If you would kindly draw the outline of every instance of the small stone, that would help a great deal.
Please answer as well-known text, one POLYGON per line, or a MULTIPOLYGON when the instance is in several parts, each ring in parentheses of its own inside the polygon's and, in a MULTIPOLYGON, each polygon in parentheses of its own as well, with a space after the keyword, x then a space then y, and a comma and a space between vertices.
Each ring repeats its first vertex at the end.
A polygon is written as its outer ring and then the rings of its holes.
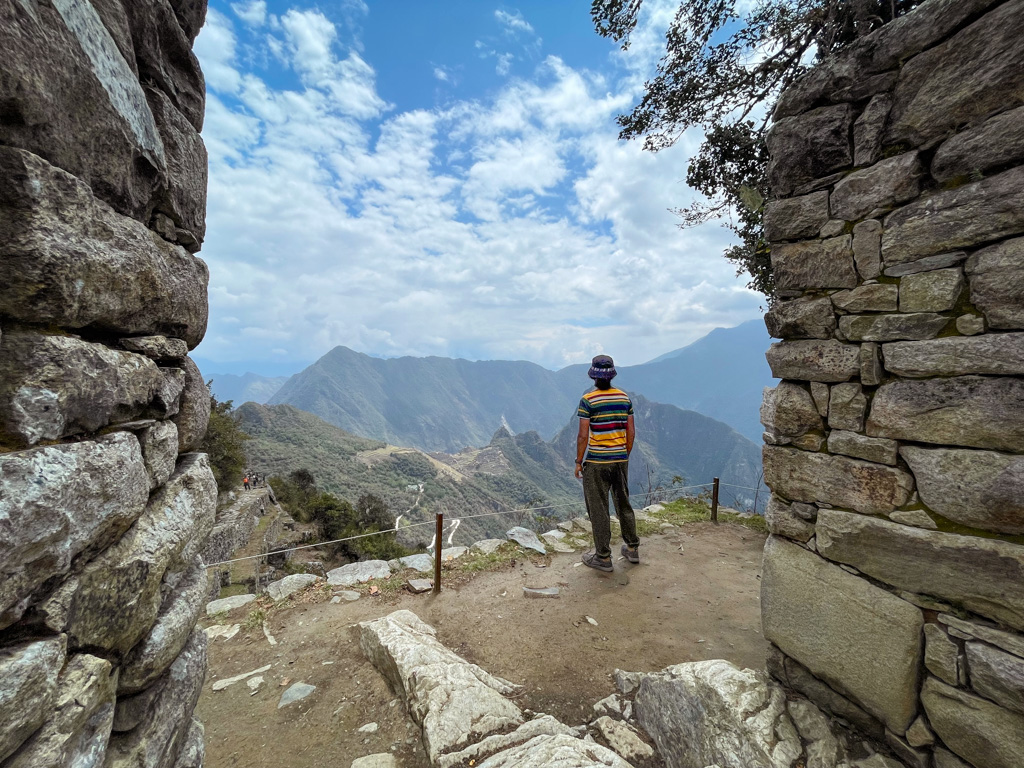
POLYGON ((377 733, 379 727, 376 722, 372 722, 364 725, 358 728, 356 732, 367 734, 377 733))
POLYGON ((236 683, 247 679, 253 676, 261 674, 272 669, 269 664, 257 669, 228 678, 215 681, 211 686, 213 691, 217 692, 223 690, 236 683))
POLYGON ((278 709, 306 698, 316 690, 316 686, 311 685, 301 682, 296 682, 284 691, 277 707, 278 709))
POLYGON ((593 705, 593 711, 599 715, 617 714, 621 714, 622 708, 622 704, 618 695, 613 693, 593 705))
POLYGON ((595 721, 595 725, 610 747, 623 758, 628 761, 636 761, 653 757, 654 749, 642 740, 636 730, 625 724, 604 715, 595 721))
POLYGON ((335 596, 347 602, 353 602, 360 599, 361 595, 358 591, 348 590, 344 590, 335 593, 335 596))
POLYGON ((260 687, 265 681, 262 675, 257 675, 246 680, 246 684, 250 691, 250 695, 255 695, 258 691, 260 687))
POLYGON ((413 593, 423 593, 432 590, 433 586, 433 581, 430 579, 409 579, 406 584, 413 593))
POLYGON ((403 568, 411 568, 417 571, 429 573, 433 571, 434 565, 432 555, 424 553, 419 553, 398 558, 397 563, 396 570, 403 568))
POLYGON ((938 526, 930 516, 922 510, 908 510, 904 511, 897 511, 890 514, 889 518, 894 522, 930 530, 937 530, 938 526))
POLYGON ((211 642, 219 637, 225 640, 229 640, 235 636, 240 630, 242 624, 234 624, 230 625, 222 624, 208 626, 204 631, 211 642))
POLYGON ((956 319, 956 328, 959 333, 965 336, 971 336, 983 333, 985 329, 984 320, 982 317, 975 315, 962 315, 956 319))
POLYGON ((828 414, 829 394, 829 386, 825 383, 811 381, 810 386, 811 394, 819 415, 825 418, 828 414))
POLYGON ((590 624, 594 626, 598 626, 598 622, 593 618, 589 616, 585 616, 586 621, 590 624))
POLYGON ((341 600, 341 596, 333 596, 330 601, 331 604, 340 604, 341 600))
POLYGON ((531 549, 541 554, 546 554, 547 551, 544 545, 533 531, 517 525, 506 532, 506 537, 515 542, 525 549, 531 549))
POLYGON ((796 514, 791 506, 773 494, 765 512, 765 521, 770 532, 775 535, 780 535, 805 544, 814 534, 814 526, 796 514))
POLYGON ((291 595, 317 582, 320 578, 313 574, 293 574, 279 580, 271 583, 267 586, 267 594, 277 602, 285 599, 291 595))
POLYGON ((442 562, 452 561, 460 558, 468 552, 468 547, 456 546, 454 547, 446 548, 442 548, 441 553, 441 558, 442 562))
POLYGON ((560 593, 559 587, 535 588, 523 587, 524 597, 531 598, 558 598, 560 593))
POLYGON ((348 564, 327 572, 327 583, 332 586, 349 586, 380 578, 388 578, 391 574, 391 570, 387 562, 383 560, 367 560, 348 564))
POLYGON ((865 386, 876 386, 881 383, 884 370, 882 365, 881 356, 881 349, 880 345, 874 342, 866 342, 861 345, 860 358, 860 371, 861 383, 865 386))
MULTIPOLYGON (((471 550, 485 554, 491 554, 506 542, 502 539, 485 539, 474 543, 471 547, 471 550)), ((572 530, 572 523, 569 521, 563 523, 559 523, 559 527, 568 526, 565 530, 572 530)))

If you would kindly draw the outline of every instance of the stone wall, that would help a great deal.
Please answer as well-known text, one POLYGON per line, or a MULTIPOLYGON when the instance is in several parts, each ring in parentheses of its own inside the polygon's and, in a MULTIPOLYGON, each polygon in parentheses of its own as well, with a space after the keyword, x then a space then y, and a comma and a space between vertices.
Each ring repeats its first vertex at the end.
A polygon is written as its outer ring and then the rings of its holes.
POLYGON ((779 299, 765 318, 775 342, 766 356, 780 385, 766 392, 763 406, 765 480, 772 489, 762 591, 764 634, 773 645, 768 667, 774 676, 888 744, 908 766, 1015 768, 1024 756, 1024 45, 1024 0, 928 0, 912 13, 861 40, 839 57, 814 69, 780 98, 769 140, 772 200, 764 211, 779 299))
POLYGON ((205 634, 193 630, 207 593, 207 575, 199 552, 213 524, 217 489, 206 455, 197 452, 210 413, 209 393, 187 352, 202 340, 207 322, 207 267, 196 255, 205 234, 206 155, 201 136, 205 94, 203 76, 191 48, 206 13, 204 0, 0 0, 0 386, 0 767, 67 766, 197 768, 203 760, 203 727, 191 717, 206 670, 205 634))

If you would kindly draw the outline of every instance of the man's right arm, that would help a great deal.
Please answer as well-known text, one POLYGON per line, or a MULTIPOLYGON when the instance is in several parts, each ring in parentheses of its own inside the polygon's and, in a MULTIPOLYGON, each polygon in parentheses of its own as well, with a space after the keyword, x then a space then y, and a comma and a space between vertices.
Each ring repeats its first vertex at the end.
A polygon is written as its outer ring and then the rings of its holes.
POLYGON ((582 477, 582 465, 589 439, 590 418, 580 417, 579 427, 576 444, 576 457, 574 473, 577 478, 582 477))

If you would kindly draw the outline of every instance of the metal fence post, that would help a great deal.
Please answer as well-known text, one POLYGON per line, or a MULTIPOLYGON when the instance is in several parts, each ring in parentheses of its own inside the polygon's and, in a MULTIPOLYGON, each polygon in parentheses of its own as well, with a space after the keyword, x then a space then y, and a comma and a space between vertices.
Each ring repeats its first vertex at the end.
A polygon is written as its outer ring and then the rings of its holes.
POLYGON ((441 560, 443 527, 443 512, 439 511, 436 514, 435 550, 434 557, 434 580, 432 594, 439 594, 441 590, 441 560))
POLYGON ((715 477, 713 480, 711 513, 711 520, 714 524, 718 524, 719 485, 719 478, 715 477))

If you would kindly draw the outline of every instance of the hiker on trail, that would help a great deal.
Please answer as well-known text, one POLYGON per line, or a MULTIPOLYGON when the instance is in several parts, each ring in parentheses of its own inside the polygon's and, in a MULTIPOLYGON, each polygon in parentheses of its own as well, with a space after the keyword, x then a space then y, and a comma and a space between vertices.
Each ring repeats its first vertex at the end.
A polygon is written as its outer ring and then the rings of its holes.
POLYGON ((247 473, 243 478, 243 482, 244 490, 248 491, 250 488, 250 481, 249 476, 247 473))
POLYGON ((577 478, 582 478, 585 501, 593 532, 595 551, 584 554, 582 560, 585 565, 606 572, 613 571, 610 544, 610 523, 608 497, 612 495, 624 542, 621 548, 622 555, 631 563, 639 563, 639 539, 637 535, 634 512, 629 502, 628 481, 628 461, 635 437, 633 407, 629 396, 622 390, 612 387, 611 382, 617 373, 612 358, 605 355, 594 356, 588 375, 594 381, 595 389, 583 395, 578 408, 580 420, 574 473, 577 478))

